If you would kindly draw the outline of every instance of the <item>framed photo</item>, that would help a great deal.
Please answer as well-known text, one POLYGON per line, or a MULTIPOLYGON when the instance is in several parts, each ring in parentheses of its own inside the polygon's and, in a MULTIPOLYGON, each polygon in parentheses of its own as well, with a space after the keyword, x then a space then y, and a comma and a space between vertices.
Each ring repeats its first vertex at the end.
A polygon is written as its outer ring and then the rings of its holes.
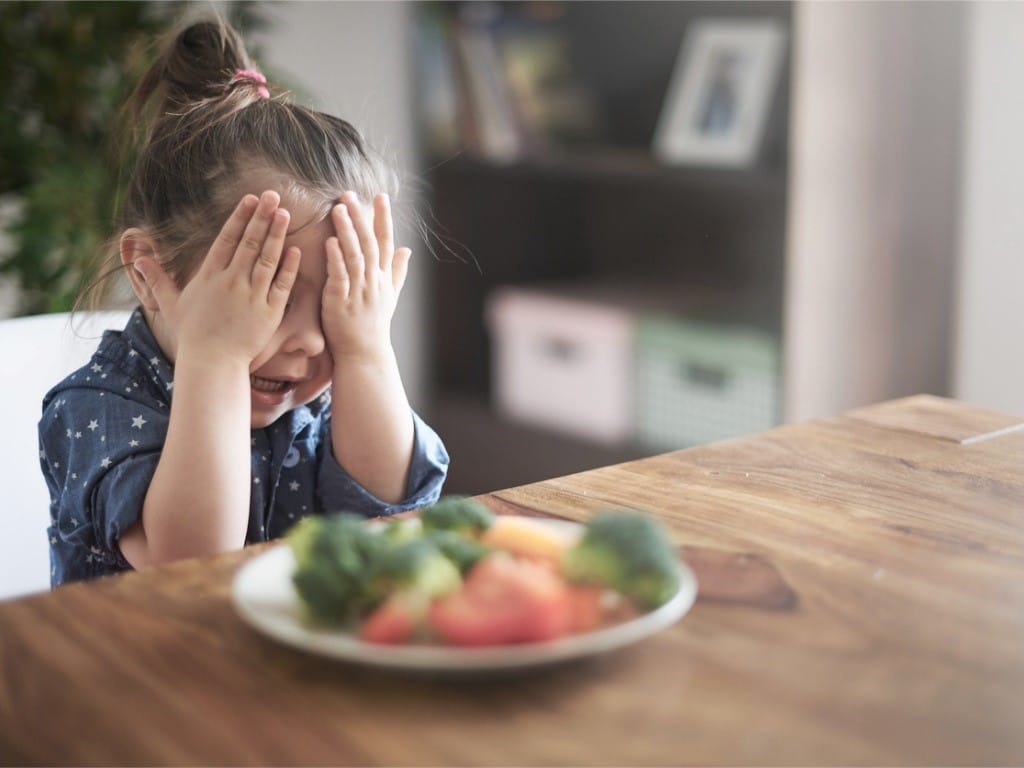
POLYGON ((666 163, 697 163, 733 166, 750 165, 757 156, 774 94, 786 41, 785 29, 778 20, 766 18, 702 19, 689 24, 672 76, 655 132, 652 152, 666 163))

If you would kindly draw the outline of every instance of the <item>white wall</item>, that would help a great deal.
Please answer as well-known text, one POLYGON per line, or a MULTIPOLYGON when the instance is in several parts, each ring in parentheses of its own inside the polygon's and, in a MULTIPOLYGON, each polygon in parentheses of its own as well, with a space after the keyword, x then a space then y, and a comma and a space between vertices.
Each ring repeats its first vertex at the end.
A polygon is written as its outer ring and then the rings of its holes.
MULTIPOLYGON (((403 179, 412 175, 417 167, 411 85, 411 5, 398 2, 288 2, 267 5, 266 14, 274 24, 272 33, 256 40, 264 54, 263 67, 278 73, 296 88, 296 98, 301 100, 300 90, 313 100, 308 105, 343 118, 354 124, 373 146, 389 157, 403 179)), ((398 228, 398 242, 412 246, 414 256, 393 326, 393 339, 409 397, 415 408, 424 402, 429 379, 425 352, 424 260, 431 257, 409 228, 398 228)), ((414 190, 405 183, 400 204, 411 204, 414 190)))
POLYGON ((957 3, 800 2, 795 6, 790 155, 791 160, 785 339, 786 420, 796 421, 839 413, 854 406, 918 392, 948 392, 949 346, 957 232, 959 154, 964 5, 957 3))
POLYGON ((954 393, 963 400, 1024 416, 1024 359, 1021 338, 1024 327, 1024 155, 1024 3, 977 3, 970 6, 967 103, 964 160, 964 196, 954 393))

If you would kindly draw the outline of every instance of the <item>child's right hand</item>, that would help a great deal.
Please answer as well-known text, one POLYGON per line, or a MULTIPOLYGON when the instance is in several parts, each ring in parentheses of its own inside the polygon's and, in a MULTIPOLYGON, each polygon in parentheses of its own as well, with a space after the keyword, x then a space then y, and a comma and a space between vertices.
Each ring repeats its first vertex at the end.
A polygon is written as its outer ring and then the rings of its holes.
POLYGON ((280 195, 268 190, 258 199, 253 195, 246 195, 235 208, 196 273, 183 289, 179 289, 154 258, 140 257, 133 263, 146 282, 166 320, 163 325, 173 349, 167 351, 175 360, 183 348, 205 360, 237 361, 248 367, 267 345, 279 326, 297 274, 301 255, 298 249, 293 247, 282 253, 290 216, 286 210, 279 208, 280 195))

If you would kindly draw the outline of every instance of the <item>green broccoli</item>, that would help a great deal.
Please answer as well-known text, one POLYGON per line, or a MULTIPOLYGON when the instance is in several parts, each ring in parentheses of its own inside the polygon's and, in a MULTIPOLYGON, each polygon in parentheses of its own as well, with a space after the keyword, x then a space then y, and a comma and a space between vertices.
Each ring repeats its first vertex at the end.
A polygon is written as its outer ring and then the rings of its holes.
POLYGON ((407 518, 390 520, 381 528, 381 533, 390 544, 395 545, 421 537, 423 532, 422 522, 417 518, 407 518))
POLYGON ((461 584, 460 572, 454 563, 448 559, 432 541, 424 538, 416 538, 388 547, 379 553, 370 564, 366 575, 368 591, 375 603, 399 593, 408 596, 417 596, 428 600, 456 590, 461 584))
POLYGON ((329 516, 312 516, 305 518, 289 530, 285 539, 292 551, 296 564, 293 579, 296 590, 314 618, 330 622, 346 622, 354 620, 371 606, 374 598, 369 588, 367 575, 370 563, 374 562, 389 545, 384 537, 367 526, 361 517, 347 513, 329 516))
POLYGON ((477 535, 491 526, 495 517, 488 508, 469 497, 452 495, 442 498, 434 505, 422 511, 420 518, 426 532, 438 530, 447 530, 466 535, 477 535))
POLYGON ((432 530, 427 535, 427 539, 437 546, 441 553, 455 565, 463 575, 481 558, 494 550, 482 544, 476 540, 448 530, 432 530))
POLYGON ((614 589, 631 598, 643 609, 653 609, 665 603, 678 589, 678 570, 675 552, 662 527, 653 519, 637 512, 627 511, 610 511, 597 514, 587 525, 580 541, 566 553, 562 568, 564 576, 570 581, 601 585, 614 589))

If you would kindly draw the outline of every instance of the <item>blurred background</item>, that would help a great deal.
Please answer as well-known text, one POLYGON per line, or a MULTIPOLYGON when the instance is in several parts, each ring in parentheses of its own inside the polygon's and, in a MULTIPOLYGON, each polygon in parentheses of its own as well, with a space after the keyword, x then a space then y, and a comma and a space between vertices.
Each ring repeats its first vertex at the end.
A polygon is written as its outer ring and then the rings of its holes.
MULTIPOLYGON (((490 3, 311 2, 215 4, 239 27, 268 77, 311 105, 350 120, 389 158, 403 180, 400 239, 414 247, 413 267, 394 326, 394 340, 412 402, 444 438, 453 457, 448 493, 479 493, 847 410, 861 404, 924 392, 1024 415, 1024 366, 1015 341, 1024 327, 1021 192, 1024 181, 1024 108, 1018 83, 1024 71, 1024 4, 939 2, 644 2, 490 3)), ((18 3, 0 2, 0 80, 6 84, 0 127, 0 316, 67 310, 86 264, 110 230, 119 179, 102 154, 116 108, 148 61, 144 39, 212 6, 184 3, 18 3)))

